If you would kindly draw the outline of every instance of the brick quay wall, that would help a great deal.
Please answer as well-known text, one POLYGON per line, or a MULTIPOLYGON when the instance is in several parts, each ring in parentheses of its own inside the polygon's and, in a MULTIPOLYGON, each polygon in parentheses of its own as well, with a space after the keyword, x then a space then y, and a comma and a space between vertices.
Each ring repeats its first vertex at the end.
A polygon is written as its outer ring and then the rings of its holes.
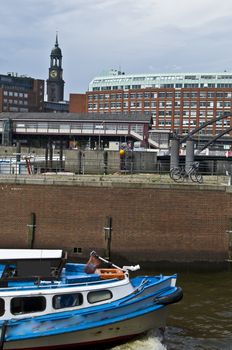
POLYGON ((229 249, 229 242, 227 230, 231 230, 232 220, 232 195, 231 186, 218 186, 162 184, 134 181, 129 177, 123 176, 116 181, 111 181, 108 176, 106 181, 100 176, 93 177, 81 176, 76 178, 42 177, 0 177, 0 248, 27 248, 31 221, 31 213, 35 213, 36 221, 34 248, 62 248, 68 251, 71 255, 86 259, 91 250, 95 250, 100 254, 104 254, 106 246, 104 228, 107 215, 112 217, 112 231, 111 254, 112 260, 135 263, 167 261, 172 262, 222 262, 228 259, 229 249))

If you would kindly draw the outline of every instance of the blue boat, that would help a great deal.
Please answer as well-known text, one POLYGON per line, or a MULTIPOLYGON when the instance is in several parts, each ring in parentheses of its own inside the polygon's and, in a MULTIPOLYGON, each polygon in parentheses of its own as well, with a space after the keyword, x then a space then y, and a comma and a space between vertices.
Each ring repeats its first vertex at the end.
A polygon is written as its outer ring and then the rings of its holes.
POLYGON ((36 350, 70 348, 80 349, 121 343, 152 329, 159 329, 165 327, 168 308, 168 305, 178 302, 183 296, 181 288, 176 286, 176 275, 166 276, 128 276, 140 266, 125 266, 121 268, 92 252, 89 261, 85 264, 68 262, 67 257, 61 250, 25 249, 0 249, 0 324, 1 330, 0 349, 32 349, 36 350))

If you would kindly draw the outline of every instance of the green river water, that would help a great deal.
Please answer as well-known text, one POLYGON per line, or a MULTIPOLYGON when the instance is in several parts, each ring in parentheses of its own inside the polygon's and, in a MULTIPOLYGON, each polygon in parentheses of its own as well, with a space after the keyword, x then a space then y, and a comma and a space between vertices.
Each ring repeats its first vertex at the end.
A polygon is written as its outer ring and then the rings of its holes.
MULTIPOLYGON (((216 272, 180 272, 178 275, 178 285, 182 287, 184 293, 184 297, 181 302, 170 306, 165 333, 163 341, 153 331, 141 338, 113 348, 113 350, 232 350, 232 271, 228 271, 216 272)), ((148 274, 153 274, 150 270, 148 274)))

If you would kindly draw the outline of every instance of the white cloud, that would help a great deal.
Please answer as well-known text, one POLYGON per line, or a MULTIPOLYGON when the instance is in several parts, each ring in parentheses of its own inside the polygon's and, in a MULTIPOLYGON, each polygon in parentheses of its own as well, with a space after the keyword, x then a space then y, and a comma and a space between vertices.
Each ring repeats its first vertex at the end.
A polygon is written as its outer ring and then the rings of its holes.
POLYGON ((17 71, 21 74, 27 74, 34 77, 46 79, 48 74, 49 56, 55 41, 55 32, 59 31, 59 42, 63 53, 64 73, 67 98, 69 92, 85 91, 90 80, 101 71, 108 68, 117 68, 121 66, 126 72, 175 71, 211 71, 228 69, 232 68, 230 35, 232 28, 231 18, 232 14, 232 1, 227 0, 84 0, 8 0, 1 3, 0 42, 0 54, 1 74, 10 71, 17 71))

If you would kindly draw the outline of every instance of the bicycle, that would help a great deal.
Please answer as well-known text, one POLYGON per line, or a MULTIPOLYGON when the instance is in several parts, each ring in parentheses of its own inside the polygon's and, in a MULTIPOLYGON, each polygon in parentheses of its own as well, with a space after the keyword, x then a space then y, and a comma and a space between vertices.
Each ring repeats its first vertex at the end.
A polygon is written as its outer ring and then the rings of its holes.
POLYGON ((186 171, 184 167, 175 167, 170 170, 170 178, 176 182, 183 182, 186 178, 187 180, 190 178, 192 182, 202 183, 203 182, 203 178, 201 174, 199 172, 199 162, 194 162, 189 168, 187 172, 186 171))

